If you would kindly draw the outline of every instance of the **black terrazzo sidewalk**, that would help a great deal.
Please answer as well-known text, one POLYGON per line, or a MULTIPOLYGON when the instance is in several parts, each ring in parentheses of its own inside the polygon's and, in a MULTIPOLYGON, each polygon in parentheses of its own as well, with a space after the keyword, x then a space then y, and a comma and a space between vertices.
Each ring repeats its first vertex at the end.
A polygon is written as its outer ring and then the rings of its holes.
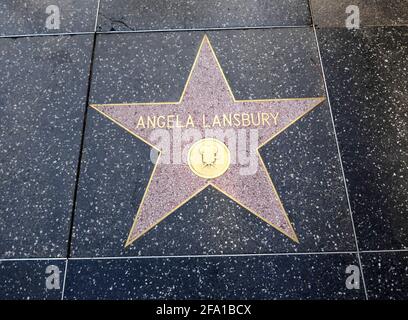
POLYGON ((325 0, 233 0, 119 1, 109 0, 37 1, 32 0, 0 3, 0 254, 0 299, 388 299, 407 299, 408 252, 408 7, 403 1, 355 1, 362 18, 360 30, 348 30, 345 26, 347 1, 325 0), (325 101, 259 150, 300 243, 293 241, 214 188, 207 188, 182 206, 129 247, 124 246, 154 167, 150 160, 151 148, 93 109, 90 104, 179 101, 204 34, 208 37, 236 99, 241 100, 325 97, 325 101), (58 5, 61 16, 60 28, 51 30, 46 27, 48 5, 58 5), (51 265, 58 269, 59 285, 53 289, 46 286, 47 268, 51 265), (358 289, 346 287, 350 266, 355 266, 360 273, 358 289))

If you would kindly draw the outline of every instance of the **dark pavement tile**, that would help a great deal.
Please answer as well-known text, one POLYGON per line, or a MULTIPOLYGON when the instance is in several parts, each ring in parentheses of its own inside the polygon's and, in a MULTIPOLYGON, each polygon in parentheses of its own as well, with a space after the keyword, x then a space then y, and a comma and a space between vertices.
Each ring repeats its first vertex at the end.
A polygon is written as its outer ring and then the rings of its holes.
POLYGON ((314 23, 319 27, 346 27, 346 19, 351 14, 346 12, 346 8, 351 5, 357 6, 359 8, 360 18, 360 26, 383 26, 408 25, 408 5, 406 0, 352 0, 311 0, 311 9, 314 23))
POLYGON ((379 253, 362 253, 362 262, 364 274, 368 292, 369 299, 387 300, 391 299, 396 300, 406 300, 408 297, 408 252, 383 252, 379 253))
POLYGON ((93 37, 81 35, 64 37, 36 37, 12 39, 6 38, 0 39, 0 60, 2 67, 0 89, 0 171, 2 179, 0 187, 0 257, 61 257, 66 255, 73 197, 87 89, 93 37))
MULTIPOLYGON (((121 34, 98 35, 96 44, 95 69, 92 82, 91 103, 108 103, 178 101, 180 97, 204 33, 200 32, 163 32, 165 33, 121 34)), ((319 60, 313 32, 310 28, 283 29, 224 31, 211 32, 207 33, 237 99, 310 97, 323 96, 324 92, 319 60)))
MULTIPOLYGON (((118 126, 95 111, 89 109, 73 234, 72 253, 74 257, 140 255, 171 255, 219 253, 247 253, 301 251, 340 251, 355 250, 354 238, 328 104, 323 104, 262 149, 262 155, 279 191, 300 239, 300 244, 296 244, 214 189, 207 189, 175 212, 144 236, 125 249, 124 245, 153 168, 150 160, 150 148, 118 126)), ((236 97, 240 99, 306 97, 323 95, 323 86, 313 34, 311 30, 301 28, 294 30, 287 29, 213 32, 209 36, 236 97)), ((98 35, 92 86, 91 101, 99 103, 150 101, 178 101, 203 34, 199 33, 156 33, 148 35, 140 34, 98 35)))
POLYGON ((176 0, 172 1, 158 0, 153 1, 147 0, 101 0, 97 30, 106 32, 115 31, 153 30, 170 29, 184 29, 238 27, 281 26, 303 26, 311 24, 310 13, 307 0, 248 0, 244 1, 234 0, 176 0))
POLYGON ((300 240, 300 244, 296 244, 213 188, 208 189, 172 214, 142 238, 133 243, 131 247, 124 248, 124 244, 153 167, 149 160, 150 152, 147 146, 93 110, 89 111, 88 126, 84 155, 84 166, 79 191, 72 250, 74 256, 159 255, 251 253, 293 251, 336 251, 355 250, 354 237, 334 139, 327 105, 323 105, 263 149, 261 153, 271 174, 275 179, 283 201, 300 240))
POLYGON ((406 93, 408 89, 408 27, 387 27, 385 28, 368 28, 352 32, 345 29, 320 29, 318 35, 338 136, 359 243, 362 250, 379 250, 408 248, 408 164, 408 118, 406 93))
POLYGON ((0 4, 0 36, 9 35, 20 35, 43 34, 62 33, 85 32, 93 32, 95 27, 98 0, 72 0, 68 1, 64 0, 14 0, 12 1, 3 1, 0 4), (54 10, 47 12, 48 6, 58 6, 60 17, 59 29, 49 29, 46 23, 48 17, 57 12, 54 10))
POLYGON ((62 296, 62 290, 64 282, 65 264, 65 260, 21 260, 9 261, 0 261, 0 300, 60 300, 62 296))
POLYGON ((74 260, 69 260, 64 299, 250 299, 364 299, 364 291, 361 285, 359 289, 346 289, 346 279, 351 275, 345 272, 348 265, 358 265, 357 258, 354 254, 335 254, 329 255, 239 257, 162 258, 134 259, 74 260))

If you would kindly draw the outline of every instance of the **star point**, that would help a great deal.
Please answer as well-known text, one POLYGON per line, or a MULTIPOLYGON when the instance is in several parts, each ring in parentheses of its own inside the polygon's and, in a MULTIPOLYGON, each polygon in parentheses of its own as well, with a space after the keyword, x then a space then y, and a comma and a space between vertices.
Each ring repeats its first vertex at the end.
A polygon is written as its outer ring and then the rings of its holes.
MULTIPOLYGON (((210 185, 262 220, 295 242, 299 241, 261 156, 259 149, 322 102, 325 98, 319 97, 314 98, 284 99, 236 100, 225 76, 207 35, 204 35, 202 41, 179 101, 173 102, 90 105, 95 109, 131 134, 158 150, 159 154, 127 239, 125 244, 126 248, 149 231, 175 211, 210 185), (209 129, 218 129, 224 132, 238 132, 242 130, 245 141, 251 141, 253 133, 257 135, 256 143, 250 144, 248 154, 255 154, 254 171, 249 174, 245 173, 249 169, 239 161, 232 163, 221 176, 208 180, 195 174, 190 168, 185 155, 181 152, 181 163, 165 163, 163 150, 154 140, 154 134, 161 130, 167 132, 195 130, 204 137, 209 129)), ((239 151, 239 142, 225 142, 230 150, 239 151)), ((187 147, 196 141, 183 141, 181 150, 187 147)), ((236 160, 241 153, 237 152, 236 160)))

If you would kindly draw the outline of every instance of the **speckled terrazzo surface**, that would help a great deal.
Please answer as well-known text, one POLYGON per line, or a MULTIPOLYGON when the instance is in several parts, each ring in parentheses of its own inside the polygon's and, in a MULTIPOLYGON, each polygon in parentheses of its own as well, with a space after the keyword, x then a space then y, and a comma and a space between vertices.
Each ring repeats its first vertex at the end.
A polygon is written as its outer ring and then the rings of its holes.
POLYGON ((323 256, 313 255, 305 257, 239 257, 175 258, 155 260, 150 259, 100 260, 84 261, 76 260, 72 262, 71 271, 75 276, 71 280, 67 279, 65 295, 67 299, 171 299, 240 299, 244 296, 248 299, 305 299, 309 298, 320 299, 363 299, 362 292, 344 289, 344 284, 341 280, 344 264, 357 264, 356 257, 352 254, 323 256), (308 274, 308 270, 316 270, 316 280, 312 285, 301 280, 308 274), (136 279, 141 274, 151 274, 151 281, 142 283, 136 279), (84 275, 92 272, 96 274, 93 280, 84 275), (119 290, 111 290, 119 283, 124 284, 119 290), (183 292, 177 289, 183 286, 183 292), (329 285, 333 290, 327 291, 329 285), (124 273, 123 268, 130 271, 124 273), (260 274, 254 278, 254 274, 260 274))
POLYGON ((74 0, 70 1, 17 1, 0 4, 0 238, 0 299, 370 299, 407 299, 407 170, 408 166, 407 109, 408 28, 406 24, 408 9, 398 0, 384 6, 386 1, 355 2, 361 6, 362 29, 350 31, 343 27, 346 2, 297 0, 189 1, 74 0), (279 115, 276 125, 261 130, 259 142, 284 129, 258 151, 265 166, 263 174, 273 180, 274 189, 268 189, 259 175, 237 178, 233 166, 163 220, 156 221, 167 205, 183 202, 181 195, 199 179, 185 166, 185 171, 176 170, 153 188, 155 197, 143 199, 151 174, 160 174, 151 161, 152 148, 130 133, 149 139, 148 131, 137 128, 137 116, 147 117, 155 107, 149 103, 168 102, 158 107, 160 115, 179 112, 173 104, 184 94, 180 116, 211 117, 236 107, 238 113, 268 111, 279 115), (60 6, 62 17, 60 30, 45 29, 45 8, 52 3, 60 6), (350 266, 360 271, 359 288, 348 289, 346 283, 350 266), (194 71, 189 78, 200 44, 206 35, 209 42, 204 44, 194 71), (139 207, 147 217, 132 230, 139 207), (59 286, 47 288, 50 267, 59 286), (236 100, 260 100, 240 104, 231 99, 227 82, 236 100), (225 77, 220 72, 210 50, 210 43, 225 77), (184 91, 188 78, 192 86, 184 91), (256 216, 249 208, 263 213, 256 216), (317 28, 311 27, 312 15, 317 28), (282 208, 273 201, 279 199, 282 208))
POLYGON ((323 62, 326 68, 328 85, 343 159, 345 175, 348 181, 351 203, 354 214, 355 224, 361 248, 367 250, 406 249, 408 245, 408 183, 406 178, 408 174, 408 129, 407 100, 408 74, 408 28, 402 27, 376 28, 378 27, 350 32, 338 29, 322 30, 318 32, 323 52, 323 62), (371 68, 361 68, 362 61, 371 68))
POLYGON ((75 37, 23 38, 14 39, 4 38, 0 39, 0 54, 2 81, 0 85, 0 99, 1 109, 0 128, 1 142, 0 157, 1 161, 0 224, 0 258, 33 257, 62 257, 66 255, 77 166, 80 149, 81 132, 86 101, 87 83, 93 36, 80 35, 75 37))
POLYGON ((68 33, 93 32, 96 20, 95 16, 97 11, 98 0, 15 0, 11 1, 3 1, 0 4, 0 36, 20 35, 41 34, 68 33), (48 6, 57 6, 59 10, 60 21, 58 29, 47 27, 46 20, 51 14, 57 12, 53 10, 47 11, 48 6))
POLYGON ((360 11, 360 22, 363 27, 372 26, 385 26, 408 25, 408 17, 407 4, 406 0, 367 0, 355 0, 351 2, 347 0, 311 0, 310 4, 313 16, 314 23, 319 27, 338 27, 343 28, 345 25, 345 21, 348 16, 346 9, 350 4, 358 7, 360 11))
POLYGON ((127 0, 103 0, 100 7, 97 30, 106 32, 115 31, 154 30, 169 29, 191 29, 233 27, 283 26, 305 26, 311 24, 307 0, 247 0, 243 3, 238 0, 176 0, 172 1, 158 0, 154 1, 144 0, 131 1, 127 0))
MULTIPOLYGON (((187 124, 179 128, 180 135, 190 134, 191 129, 201 137, 180 141, 175 136, 169 140, 170 145, 165 149, 157 147, 161 154, 156 163, 154 174, 138 211, 137 216, 130 232, 127 244, 132 243, 152 228, 161 220, 176 209, 180 204, 185 202, 204 188, 210 185, 227 195, 293 240, 297 241, 296 235, 270 179, 267 171, 262 165, 262 159, 256 155, 252 170, 247 163, 242 163, 234 150, 238 142, 234 138, 223 141, 230 152, 231 162, 223 175, 209 180, 196 174, 190 169, 186 153, 179 156, 179 161, 166 159, 166 149, 174 150, 178 143, 183 150, 202 138, 216 138, 218 134, 209 131, 209 127, 220 115, 229 114, 240 115, 242 125, 245 117, 245 139, 249 142, 251 130, 257 132, 257 141, 249 146, 248 154, 255 154, 259 148, 296 120, 304 116, 324 101, 324 98, 308 98, 289 100, 236 101, 225 80, 209 38, 205 36, 202 41, 193 67, 181 99, 179 103, 144 104, 138 105, 90 105, 96 110, 126 128, 133 134, 154 146, 160 143, 154 137, 157 128, 147 128, 143 121, 151 115, 176 118, 178 122, 187 124), (176 189, 167 187, 172 184, 179 185, 176 189)), ((169 136, 174 135, 174 124, 166 130, 169 136)), ((215 122, 217 129, 221 130, 221 120, 215 122)), ((233 130, 232 119, 226 130, 233 130)))
POLYGON ((64 259, 57 260, 48 260, 40 260, 0 261, 1 300, 61 300, 61 290, 47 290, 46 284, 46 271, 47 267, 51 267, 59 271, 60 283, 60 289, 64 284, 65 263, 64 259))
POLYGON ((407 281, 408 271, 408 254, 405 252, 390 252, 386 253, 378 252, 376 253, 366 253, 362 255, 362 263, 367 275, 366 281, 370 296, 372 299, 383 300, 385 297, 397 300, 407 300, 407 292, 405 289, 408 285, 407 281))
MULTIPOLYGON (((219 226, 218 220, 232 219, 237 221, 235 210, 246 211, 235 205, 229 210, 230 201, 219 192, 212 189, 206 191, 211 197, 198 196, 159 224, 153 230, 124 250, 123 245, 132 225, 119 227, 124 231, 118 243, 111 243, 105 234, 106 226, 115 223, 112 214, 119 205, 125 212, 134 217, 141 200, 134 201, 130 198, 124 203, 120 194, 128 194, 126 181, 111 187, 110 180, 121 174, 121 167, 111 166, 110 171, 101 177, 92 167, 97 165, 101 144, 110 144, 111 129, 104 131, 101 122, 106 123, 92 109, 90 113, 91 119, 85 139, 83 176, 81 180, 72 246, 74 256, 157 255, 228 253, 307 251, 330 251, 355 249, 351 223, 330 116, 327 104, 322 104, 268 144, 261 151, 267 167, 279 175, 286 174, 287 164, 278 160, 286 154, 297 153, 297 163, 309 168, 312 175, 322 171, 316 165, 330 168, 325 178, 315 182, 320 188, 314 192, 325 195, 309 202, 303 199, 302 194, 309 191, 309 183, 291 183, 292 191, 288 193, 289 183, 282 184, 283 176, 275 180, 276 188, 286 190, 279 195, 286 198, 285 205, 297 218, 302 227, 298 229, 294 223, 297 236, 302 239, 298 245, 294 245, 279 233, 271 230, 270 235, 263 233, 268 229, 254 219, 254 227, 245 228, 245 224, 230 224, 233 229, 219 226), (313 143, 306 143, 310 138, 307 127, 313 122, 316 137, 313 143), (113 188, 120 198, 110 197, 107 202, 105 190, 113 188), (251 239, 243 231, 248 228, 259 240, 251 239), (214 215, 204 219, 198 217, 214 211, 214 215), (327 185, 331 185, 336 192, 326 193, 327 185), (238 230, 242 233, 234 245, 238 230), (290 132, 295 132, 296 138, 291 138, 290 132), (211 236, 218 240, 211 244, 211 236), (315 223, 324 217, 324 223, 315 223), (324 231, 315 234, 316 228, 324 231), (292 193, 301 195, 294 199, 292 193), (186 236, 190 239, 186 248, 186 236), (224 242, 233 246, 219 245, 224 242), (204 210, 209 205, 213 210, 204 210), (320 150, 315 146, 323 144, 320 150), (179 232, 187 229, 192 232, 179 232), (88 142, 97 139, 97 143, 88 142), (323 204, 329 202, 331 207, 323 204)), ((122 101, 146 101, 145 95, 156 102, 179 100, 187 76, 177 81, 180 94, 176 97, 166 84, 172 80, 165 77, 154 86, 150 86, 151 79, 159 79, 155 72, 139 83, 139 91, 131 90, 125 85, 133 74, 144 73, 145 65, 155 63, 159 54, 163 51, 162 61, 174 58, 173 50, 178 50, 180 44, 185 48, 179 55, 193 51, 187 47, 193 38, 199 40, 193 46, 196 52, 201 41, 194 33, 154 34, 156 42, 149 41, 149 35, 129 34, 120 36, 117 42, 112 42, 112 35, 101 36, 101 44, 96 47, 97 55, 91 97, 100 97, 102 90, 107 103, 122 101), (132 67, 127 70, 114 67, 129 56, 133 61, 132 67), (131 43, 138 48, 136 58, 128 46, 118 46, 117 43, 131 43), (162 88, 166 89, 159 100, 151 95, 162 88), (113 65, 104 63, 113 53, 117 58, 113 65), (123 90, 113 90, 113 83, 123 85, 123 90), (141 99, 135 97, 136 92, 140 94, 141 99), (114 80, 107 83, 106 78, 114 80), (117 48, 114 52, 109 48, 117 48)), ((274 88, 274 97, 285 98, 294 97, 292 90, 298 92, 300 98, 313 97, 323 94, 322 83, 319 68, 314 62, 319 60, 312 30, 296 29, 298 33, 291 30, 261 30, 258 35, 255 31, 232 31, 232 36, 239 42, 246 38, 254 44, 237 47, 233 55, 239 62, 254 53, 253 47, 259 44, 268 52, 275 49, 274 41, 265 43, 265 39, 285 39, 286 44, 280 43, 289 53, 283 57, 279 53, 279 59, 261 57, 253 63, 262 63, 262 71, 250 78, 245 78, 245 84, 257 83, 258 87, 248 88, 241 84, 247 91, 235 91, 235 83, 240 82, 238 77, 241 73, 242 64, 227 63, 224 68, 236 96, 242 99, 246 95, 264 98, 268 87, 274 88), (307 77, 309 69, 315 80, 303 85, 297 74, 307 77), (290 52, 290 44, 297 45, 297 50, 301 52, 302 59, 290 52), (295 62, 300 58, 308 64, 299 68, 295 62), (294 83, 285 91, 284 83, 294 83), (293 64, 293 72, 285 72, 293 64)), ((122 112, 136 112, 132 106, 95 106, 130 129, 135 119, 129 116, 121 117, 122 112)), ((132 193, 136 199, 141 199, 147 184, 148 177, 139 175, 131 176, 132 193), (137 190, 133 188, 135 181, 139 181, 137 190)), ((223 51, 216 45, 228 37, 225 32, 215 32, 208 35, 223 66, 223 51)), ((149 158, 149 150, 139 148, 140 143, 131 139, 133 145, 128 147, 140 151, 136 154, 149 158)), ((166 113, 175 108, 189 109, 194 102, 187 102, 183 105, 167 106, 166 113)), ((285 179, 299 180, 305 170, 300 170, 285 179)), ((141 137, 148 140, 148 134, 138 130, 141 137)), ((277 110, 284 113, 285 107, 278 103, 277 110)), ((141 107, 140 112, 149 112, 149 106, 141 107)), ((115 147, 124 148, 124 143, 117 143, 115 147)), ((201 80, 192 76, 191 83, 201 80)), ((101 103, 101 98, 95 98, 95 103, 101 103)), ((223 81, 219 80, 218 88, 223 86, 223 81)), ((294 104, 288 108, 300 108, 294 104)), ((186 101, 190 94, 187 88, 186 101)), ((221 112, 222 104, 216 110, 221 112)), ((152 170, 149 164, 148 176, 152 170)), ((215 69, 208 74, 217 73, 215 69)), ((258 189, 262 187, 260 179, 258 189)))

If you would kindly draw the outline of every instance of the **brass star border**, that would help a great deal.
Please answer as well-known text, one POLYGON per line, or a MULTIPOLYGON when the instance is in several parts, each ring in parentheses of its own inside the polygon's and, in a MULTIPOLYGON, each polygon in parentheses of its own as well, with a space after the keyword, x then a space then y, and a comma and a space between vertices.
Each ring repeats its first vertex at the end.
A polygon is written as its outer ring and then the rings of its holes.
POLYGON ((125 245, 127 247, 151 230, 170 215, 200 193, 205 189, 210 186, 222 193, 239 205, 247 210, 298 244, 299 240, 288 217, 287 213, 276 190, 259 150, 268 143, 289 127, 295 123, 324 101, 326 97, 304 98, 266 99, 238 100, 235 97, 214 50, 209 40, 207 35, 204 35, 200 45, 190 72, 179 100, 175 102, 159 102, 137 103, 121 103, 99 104, 90 104, 91 107, 129 133, 145 143, 158 152, 158 156, 146 187, 144 194, 140 203, 133 223, 127 239, 125 245), (181 105, 186 93, 187 88, 188 88, 201 51, 205 43, 208 44, 219 71, 228 89, 229 94, 234 103, 271 102, 299 101, 306 100, 316 100, 317 102, 312 108, 299 116, 275 133, 269 139, 258 145, 256 151, 262 167, 265 172, 272 190, 278 201, 287 223, 291 227, 292 235, 277 225, 272 223, 228 193, 210 181, 206 182, 205 185, 197 190, 188 197, 173 208, 136 237, 132 237, 132 233, 138 223, 140 216, 140 212, 143 207, 146 196, 149 192, 152 180, 155 175, 162 151, 144 138, 134 132, 105 112, 99 109, 101 107, 111 107, 132 106, 132 107, 143 106, 181 105))

